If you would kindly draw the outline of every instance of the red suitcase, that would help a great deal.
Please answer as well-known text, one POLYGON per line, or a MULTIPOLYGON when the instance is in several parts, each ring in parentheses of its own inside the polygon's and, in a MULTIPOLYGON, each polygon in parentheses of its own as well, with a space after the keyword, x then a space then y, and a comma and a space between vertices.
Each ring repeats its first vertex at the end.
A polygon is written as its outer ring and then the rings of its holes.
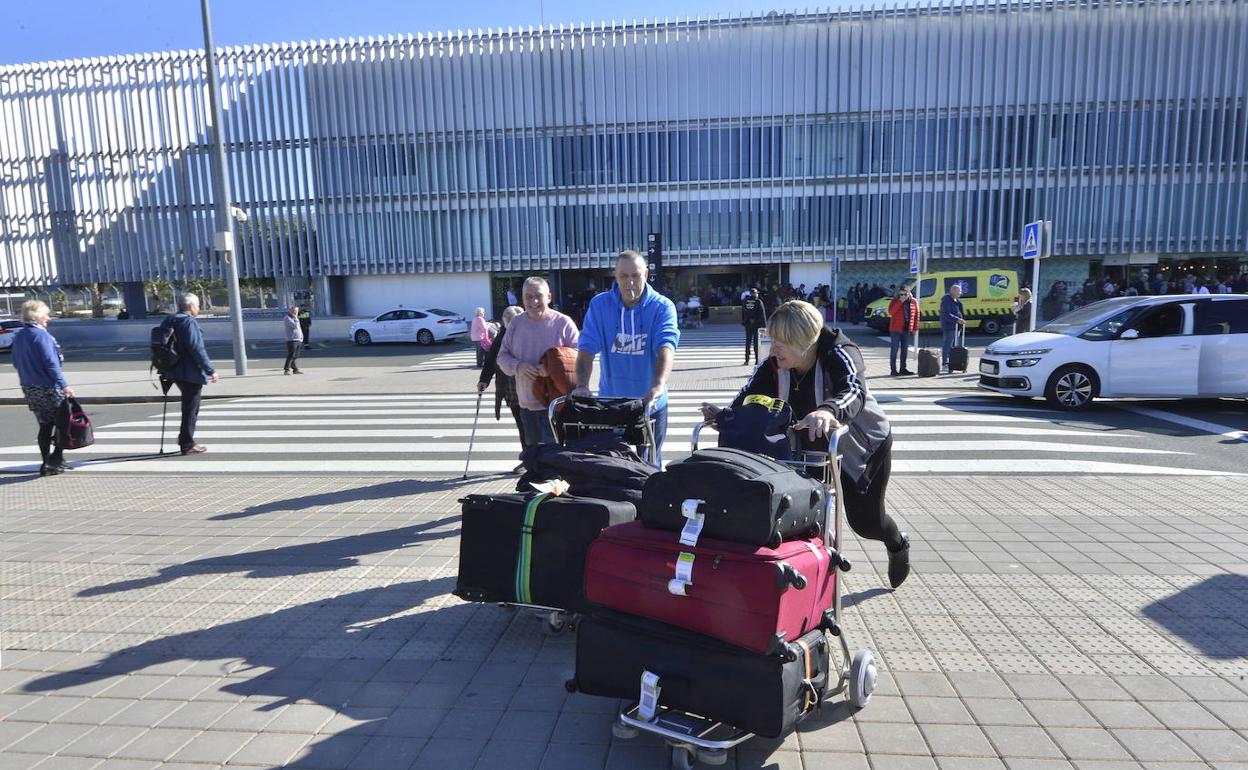
POLYGON ((591 545, 586 560, 585 586, 587 600, 597 605, 674 625, 763 654, 783 654, 786 644, 830 621, 836 587, 836 557, 821 537, 786 541, 774 549, 703 538, 693 547, 680 544, 681 533, 648 528, 638 521, 607 527, 591 545), (677 561, 689 562, 681 553, 693 554, 692 564, 682 564, 682 579, 678 578, 677 561))

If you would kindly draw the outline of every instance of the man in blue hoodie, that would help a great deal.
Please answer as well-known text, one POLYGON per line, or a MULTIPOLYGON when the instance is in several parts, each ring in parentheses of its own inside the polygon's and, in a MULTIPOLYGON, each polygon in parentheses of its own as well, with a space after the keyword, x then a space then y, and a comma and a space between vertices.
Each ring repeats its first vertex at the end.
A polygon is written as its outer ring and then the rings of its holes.
POLYGON ((679 331, 674 303, 648 285, 648 268, 645 258, 636 251, 627 250, 620 254, 615 265, 616 286, 595 296, 590 302, 579 339, 575 395, 590 395, 588 385, 592 378, 595 356, 602 355, 602 373, 599 384, 599 396, 642 398, 655 418, 655 440, 658 457, 651 460, 661 463, 661 448, 666 432, 668 413, 667 379, 671 373, 675 348, 679 343, 679 331))

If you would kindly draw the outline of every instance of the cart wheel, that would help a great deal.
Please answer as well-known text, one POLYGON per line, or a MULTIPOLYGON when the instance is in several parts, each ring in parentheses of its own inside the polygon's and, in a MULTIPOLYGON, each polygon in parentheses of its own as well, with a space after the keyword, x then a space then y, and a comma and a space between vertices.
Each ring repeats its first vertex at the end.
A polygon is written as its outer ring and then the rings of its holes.
POLYGON ((707 765, 716 766, 727 764, 727 751, 720 749, 706 749, 697 751, 697 760, 707 765))
POLYGON ((859 650, 854 654, 850 668, 848 697, 852 706, 857 709, 865 708, 868 704, 877 682, 877 669, 873 653, 868 650, 859 650))
POLYGON ((635 728, 618 721, 613 722, 611 730, 614 737, 623 740, 630 740, 637 737, 639 731, 635 728))
POLYGON ((673 770, 692 770, 693 766, 697 760, 697 755, 694 750, 681 746, 674 746, 672 750, 672 766, 673 770))
POLYGON ((561 613, 555 612, 551 612, 548 617, 544 626, 546 633, 551 636, 556 636, 563 632, 569 625, 566 617, 561 613))

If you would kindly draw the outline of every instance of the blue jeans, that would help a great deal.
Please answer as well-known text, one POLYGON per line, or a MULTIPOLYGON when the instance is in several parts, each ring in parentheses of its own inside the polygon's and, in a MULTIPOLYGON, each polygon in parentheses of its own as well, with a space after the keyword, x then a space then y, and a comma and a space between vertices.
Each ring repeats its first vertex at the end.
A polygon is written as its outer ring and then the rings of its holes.
MULTIPOLYGON (((654 434, 657 457, 654 462, 661 468, 662 463, 662 457, 661 448, 664 441, 668 423, 668 406, 665 406, 661 409, 653 412, 654 424, 654 434)), ((645 447, 637 447, 638 454, 648 461, 652 460, 650 459, 645 451, 645 447)))
POLYGON ((520 420, 523 428, 522 437, 522 443, 525 448, 538 444, 549 443, 555 443, 555 439, 551 428, 546 410, 533 410, 520 408, 520 420))
POLYGON ((943 334, 941 353, 941 366, 945 368, 948 364, 949 356, 951 348, 956 346, 956 340, 959 332, 956 325, 952 328, 942 328, 942 336, 943 334))
POLYGON ((912 340, 912 334, 909 332, 891 332, 890 355, 890 372, 895 372, 906 369, 907 352, 912 340), (900 350, 900 367, 897 366, 898 354, 900 350))

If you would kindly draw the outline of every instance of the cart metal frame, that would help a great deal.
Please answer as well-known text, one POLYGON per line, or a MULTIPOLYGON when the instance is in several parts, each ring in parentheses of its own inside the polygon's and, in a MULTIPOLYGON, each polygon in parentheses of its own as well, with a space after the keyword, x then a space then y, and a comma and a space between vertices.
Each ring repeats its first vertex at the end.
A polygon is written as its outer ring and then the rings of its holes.
MULTIPOLYGON (((515 603, 509 602, 499 604, 502 606, 535 611, 539 616, 545 615, 544 629, 552 635, 557 635, 565 631, 575 630, 579 617, 578 613, 564 609, 535 604, 515 603)), ((555 417, 560 405, 567 401, 569 397, 561 396, 553 400, 547 409, 547 416, 554 436, 559 444, 564 445, 564 434, 561 424, 556 422, 555 417)), ((651 458, 657 458, 657 450, 654 433, 654 419, 647 417, 644 422, 643 432, 646 448, 651 458)), ((613 400, 596 398, 591 400, 602 402, 613 400)), ((585 427, 594 427, 582 424, 585 427)))
MULTIPOLYGON (((616 738, 627 739, 643 732, 662 738, 672 750, 672 767, 678 770, 690 770, 697 760, 710 765, 721 765, 727 762, 727 751, 751 738, 753 734, 718 721, 659 705, 651 721, 641 717, 639 701, 622 709, 612 729, 616 738)), ((828 452, 798 451, 785 464, 813 478, 821 470, 824 488, 832 494, 826 495, 823 535, 825 544, 835 555, 840 553, 844 505, 840 475, 840 458, 837 451, 840 438, 849 430, 841 426, 829 438, 828 452)), ((824 699, 844 692, 853 709, 862 709, 868 704, 876 683, 877 673, 873 652, 865 649, 852 653, 841 622, 841 580, 838 574, 834 596, 832 633, 839 638, 842 655, 839 678, 836 686, 825 691, 824 699)), ((696 453, 701 430, 708 425, 701 423, 694 426, 690 448, 696 453)), ((835 568, 848 572, 852 565, 841 556, 835 568)))

